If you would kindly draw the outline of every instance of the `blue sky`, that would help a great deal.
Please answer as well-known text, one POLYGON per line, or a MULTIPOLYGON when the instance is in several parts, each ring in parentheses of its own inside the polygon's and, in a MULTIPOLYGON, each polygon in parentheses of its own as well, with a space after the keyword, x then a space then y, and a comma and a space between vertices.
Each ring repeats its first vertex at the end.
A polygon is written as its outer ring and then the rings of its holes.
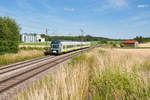
POLYGON ((85 33, 83 34, 85 35, 89 34, 89 35, 105 37, 112 38, 132 38, 136 36, 141 36, 150 37, 150 0, 1 0, 0 7, 0 16, 8 16, 16 20, 16 21, 21 27, 21 33, 27 32, 40 33, 45 33, 45 29, 48 28, 48 34, 51 35, 80 35, 80 29, 83 29, 85 33))

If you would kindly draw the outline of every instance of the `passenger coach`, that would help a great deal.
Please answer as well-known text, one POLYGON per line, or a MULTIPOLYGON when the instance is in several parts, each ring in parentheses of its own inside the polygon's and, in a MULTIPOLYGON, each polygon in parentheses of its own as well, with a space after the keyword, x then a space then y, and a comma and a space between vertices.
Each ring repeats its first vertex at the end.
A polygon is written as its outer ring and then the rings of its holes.
POLYGON ((50 47, 51 53, 55 54, 59 54, 71 51, 80 49, 90 47, 91 43, 89 42, 77 42, 69 41, 65 41, 55 40, 57 41, 52 41, 50 47))

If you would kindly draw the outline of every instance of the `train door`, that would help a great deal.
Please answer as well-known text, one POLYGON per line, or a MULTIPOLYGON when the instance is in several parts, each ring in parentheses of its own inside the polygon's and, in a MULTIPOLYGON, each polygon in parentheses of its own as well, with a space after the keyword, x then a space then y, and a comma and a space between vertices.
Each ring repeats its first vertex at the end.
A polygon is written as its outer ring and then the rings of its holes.
POLYGON ((65 45, 65 52, 67 52, 68 48, 67 49, 67 45, 65 45))

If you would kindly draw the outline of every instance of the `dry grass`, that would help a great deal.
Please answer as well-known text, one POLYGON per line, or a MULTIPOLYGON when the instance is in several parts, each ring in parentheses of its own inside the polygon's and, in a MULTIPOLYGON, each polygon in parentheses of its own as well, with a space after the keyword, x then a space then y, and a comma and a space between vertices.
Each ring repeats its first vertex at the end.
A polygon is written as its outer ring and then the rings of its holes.
POLYGON ((150 47, 150 42, 147 43, 139 44, 139 47, 150 47))
POLYGON ((77 64, 74 66, 72 66, 72 64, 67 65, 69 66, 63 66, 56 72, 50 76, 41 81, 37 83, 31 88, 27 90, 27 91, 22 94, 18 96, 16 100, 85 100, 87 95, 88 85, 88 68, 85 61, 81 64, 77 64))
POLYGON ((33 58, 37 57, 44 56, 44 51, 40 50, 20 50, 18 53, 14 54, 8 53, 10 54, 0 55, 0 66, 5 65, 6 65, 17 62, 22 61, 33 58))
POLYGON ((56 72, 51 75, 48 77, 37 83, 31 88, 16 97, 15 100, 87 100, 87 95, 89 89, 92 97, 92 100, 149 100, 150 98, 150 71, 148 70, 150 66, 149 61, 150 63, 150 54, 147 49, 142 50, 138 49, 105 49, 99 48, 91 51, 83 55, 73 58, 73 60, 69 65, 63 66, 56 72))
POLYGON ((150 62, 150 59, 147 59, 150 57, 150 53, 145 53, 148 51, 146 50, 138 50, 132 49, 132 50, 112 49, 102 49, 97 52, 98 53, 93 53, 95 59, 95 56, 97 60, 96 65, 97 66, 93 66, 92 80, 90 84, 90 87, 92 96, 92 100, 148 100, 148 97, 150 100, 150 71, 148 70, 147 71, 147 73, 145 73, 145 69, 148 69, 149 67, 150 67, 149 63, 147 65, 146 63, 146 68, 144 63, 147 62, 150 62), (99 56, 98 54, 99 52, 99 56))

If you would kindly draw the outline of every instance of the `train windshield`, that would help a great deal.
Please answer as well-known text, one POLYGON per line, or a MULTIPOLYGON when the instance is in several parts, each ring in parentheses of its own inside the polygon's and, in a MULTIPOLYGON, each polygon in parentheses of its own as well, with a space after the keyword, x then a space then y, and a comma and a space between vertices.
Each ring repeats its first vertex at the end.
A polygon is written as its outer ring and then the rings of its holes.
POLYGON ((57 44, 51 44, 51 48, 59 48, 59 45, 57 44))
POLYGON ((58 40, 55 41, 54 39, 51 43, 51 48, 59 48, 60 41, 58 40))

